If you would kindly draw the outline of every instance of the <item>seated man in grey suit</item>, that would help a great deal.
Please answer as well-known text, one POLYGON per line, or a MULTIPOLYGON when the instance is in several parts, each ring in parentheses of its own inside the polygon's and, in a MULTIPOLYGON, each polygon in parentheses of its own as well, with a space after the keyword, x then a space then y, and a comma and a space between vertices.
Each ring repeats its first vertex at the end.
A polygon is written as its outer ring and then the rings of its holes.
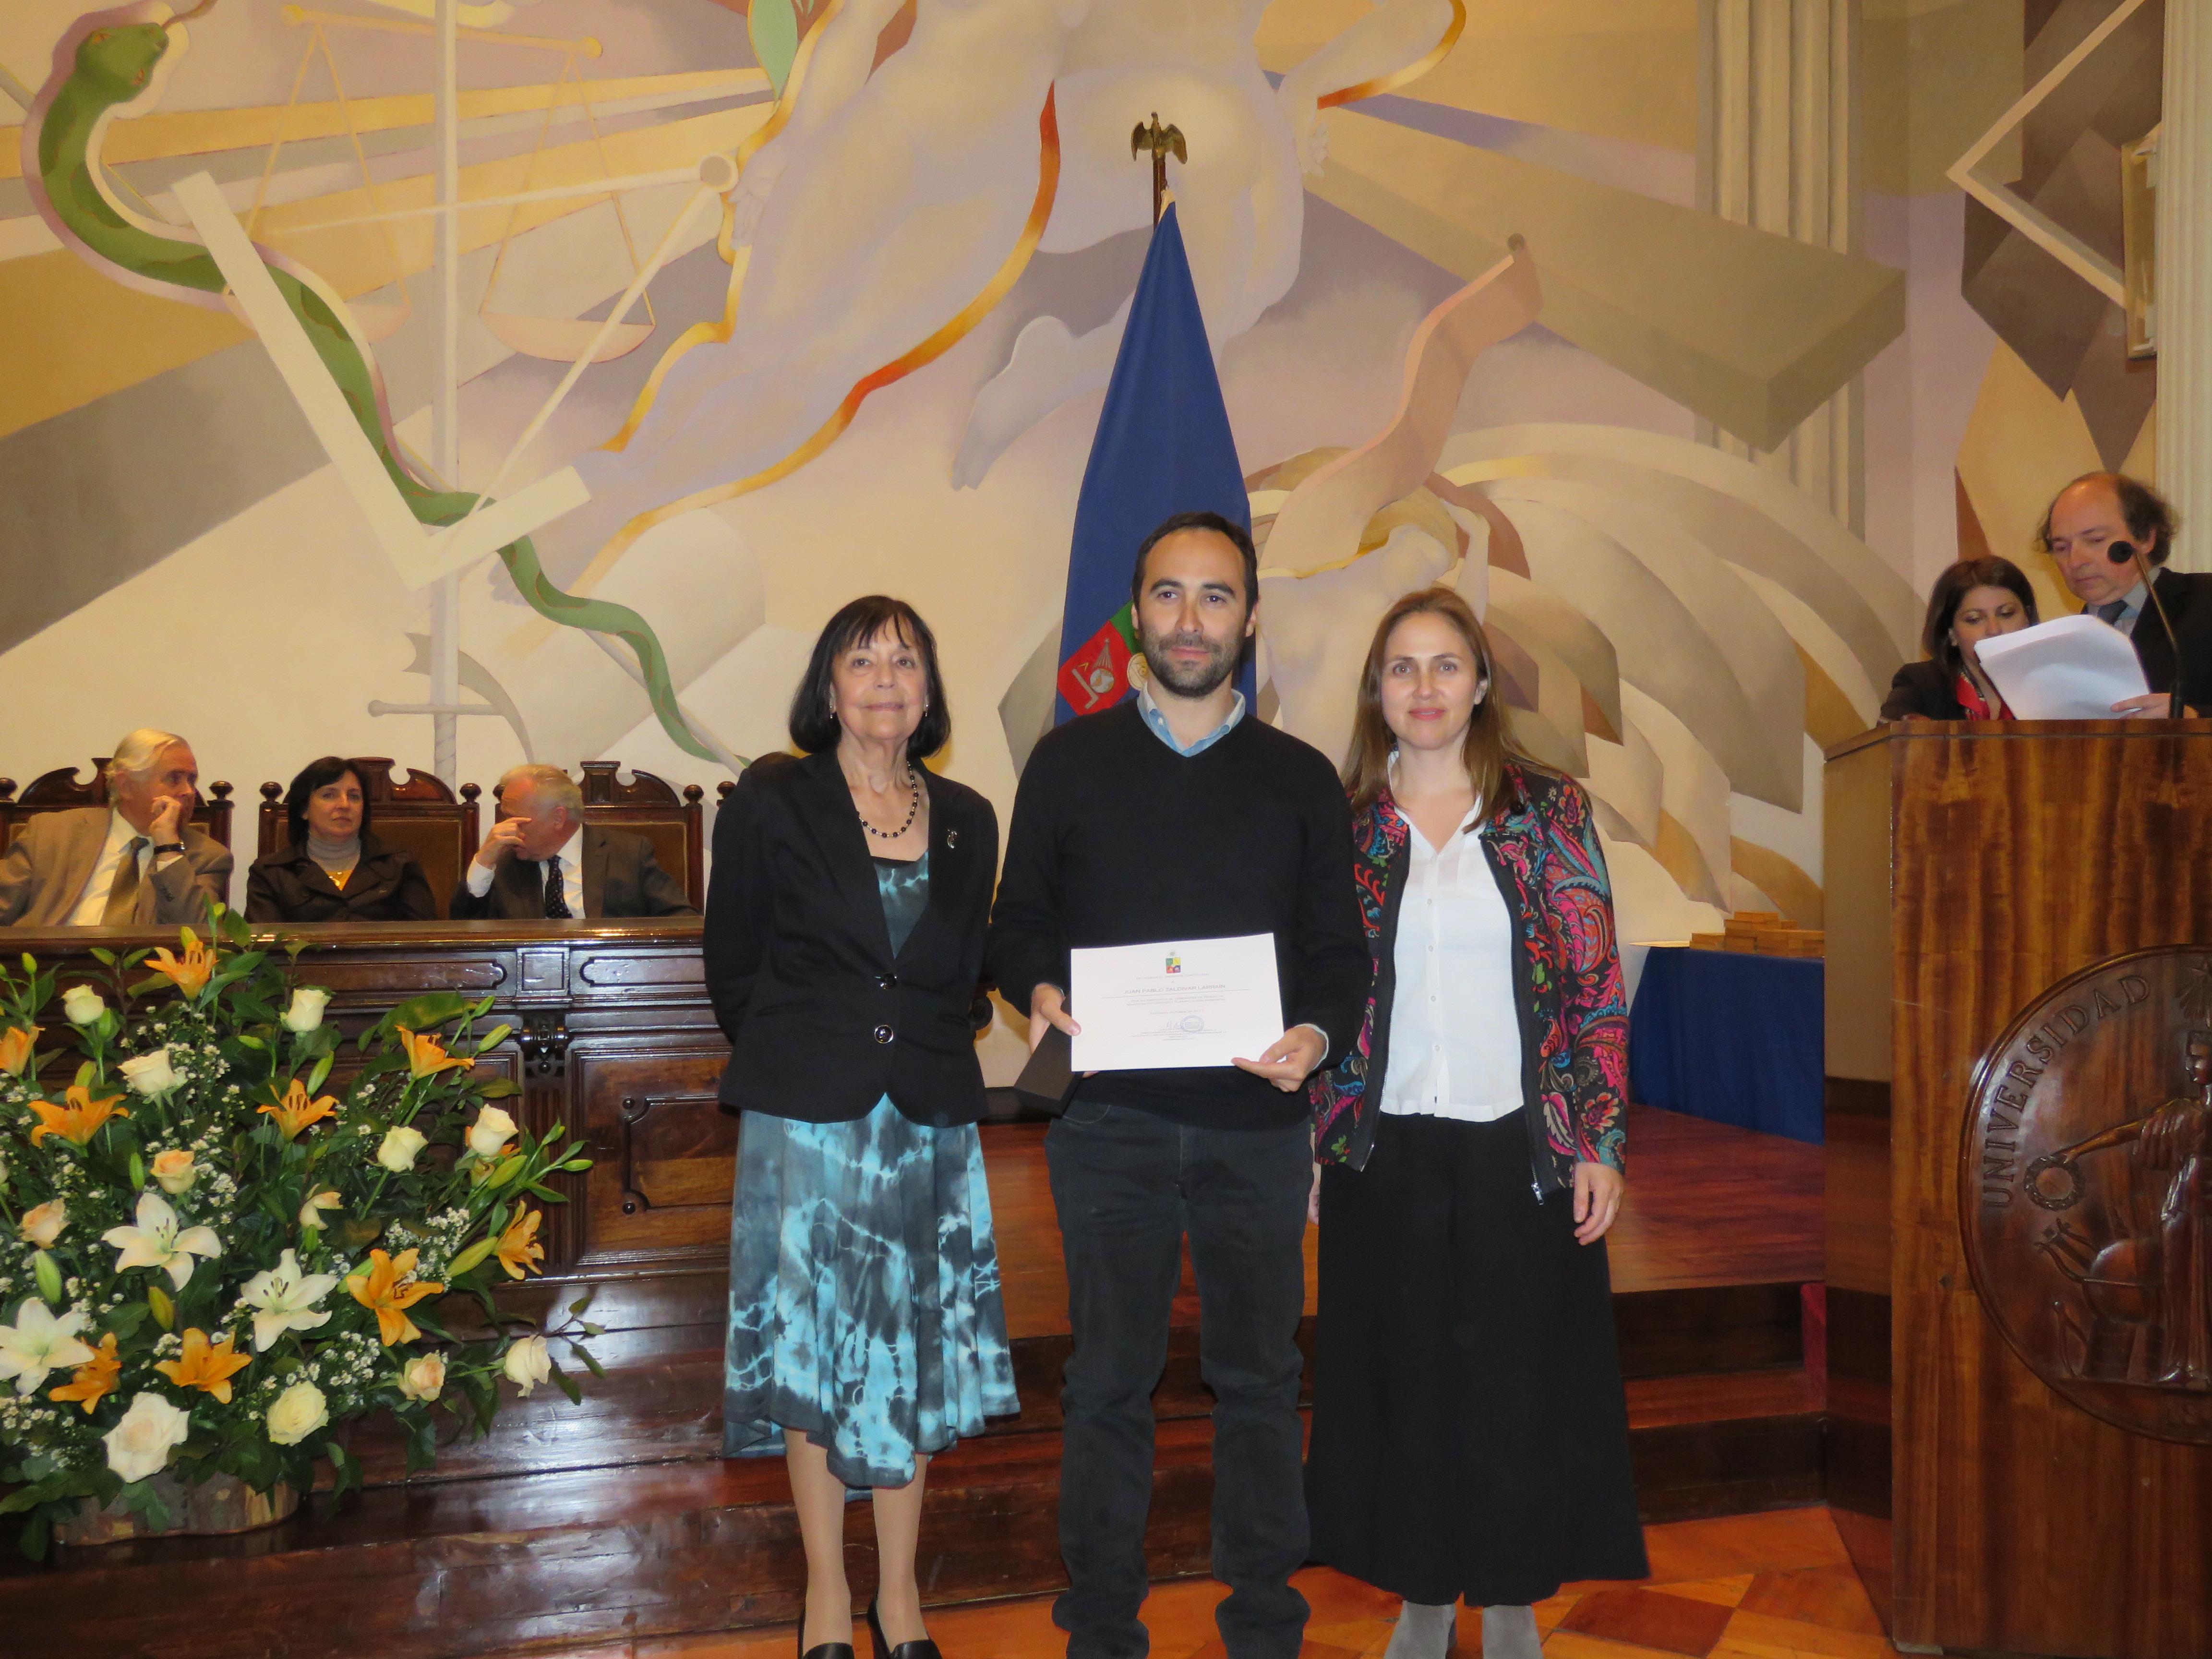
POLYGON ((26 823, 0 864, 0 925, 38 927, 207 925, 210 901, 227 901, 233 864, 230 852, 188 823, 197 800, 197 761, 188 743, 170 732, 141 728, 118 742, 104 774, 109 805, 40 813, 26 823))
POLYGON ((523 765, 507 771, 500 785, 500 819, 490 830, 452 897, 452 919, 591 919, 696 915, 677 881, 659 867, 646 836, 585 824, 580 787, 560 769, 544 765, 523 765))

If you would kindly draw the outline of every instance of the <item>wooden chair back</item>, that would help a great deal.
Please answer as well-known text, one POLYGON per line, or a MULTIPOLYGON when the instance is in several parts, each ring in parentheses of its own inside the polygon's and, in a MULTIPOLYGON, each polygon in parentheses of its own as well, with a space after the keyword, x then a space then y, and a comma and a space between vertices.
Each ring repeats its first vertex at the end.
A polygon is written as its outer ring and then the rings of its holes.
MULTIPOLYGON (((30 818, 40 813, 107 805, 104 773, 109 757, 94 757, 89 781, 79 783, 75 766, 52 770, 35 778, 17 798, 15 781, 0 776, 0 854, 4 854, 30 818)), ((233 785, 224 781, 209 784, 190 820, 192 825, 228 848, 231 844, 233 785)))
POLYGON ((627 785, 619 780, 620 763, 613 761, 589 761, 582 763, 583 819, 592 825, 642 835, 651 842, 658 864, 683 884, 689 902, 695 908, 704 909, 704 835, 702 805, 704 790, 698 785, 685 786, 679 795, 675 787, 650 773, 638 769, 627 785))
MULTIPOLYGON (((395 763, 390 757, 357 757, 348 759, 362 785, 369 811, 369 829, 386 847, 410 853, 423 870, 435 899, 439 919, 447 918, 450 897, 481 841, 479 785, 463 783, 458 795, 434 775, 408 768, 404 781, 397 779, 395 763)), ((283 784, 268 781, 259 787, 258 856, 266 856, 290 846, 291 836, 283 784)))

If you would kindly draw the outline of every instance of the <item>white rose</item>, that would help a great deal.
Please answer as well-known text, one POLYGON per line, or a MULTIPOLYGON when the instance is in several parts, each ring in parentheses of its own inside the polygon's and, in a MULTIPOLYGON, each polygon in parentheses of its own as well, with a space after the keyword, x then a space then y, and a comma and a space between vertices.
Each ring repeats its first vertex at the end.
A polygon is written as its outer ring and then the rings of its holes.
POLYGON ((64 994, 63 1006, 65 1018, 75 1026, 88 1026, 99 1021, 106 1012, 106 1006, 101 997, 88 986, 80 984, 72 987, 64 994))
POLYGON ((395 1172, 405 1172, 412 1169, 417 1156, 427 1142, 427 1137, 410 1127, 401 1126, 390 1129, 382 1140, 376 1156, 377 1161, 385 1169, 395 1172))
POLYGON ((151 1164, 151 1175, 162 1191, 171 1195, 181 1194, 193 1184, 198 1173, 194 1154, 188 1150, 171 1149, 156 1154, 151 1164))
POLYGON ((504 1362, 505 1376, 518 1385, 520 1394, 526 1397, 536 1385, 550 1378, 551 1364, 549 1346, 544 1336, 533 1335, 519 1340, 507 1350, 504 1362))
POLYGON ((510 1115, 498 1108, 486 1105, 466 1133, 467 1150, 477 1158, 488 1160, 497 1157, 517 1133, 517 1125, 510 1115))
POLYGON ((157 1394, 142 1393, 135 1397, 122 1419, 104 1437, 108 1467, 126 1482, 135 1482, 159 1473, 168 1465, 173 1449, 185 1440, 189 1431, 189 1414, 157 1394))
POLYGON ((286 1389, 271 1405, 266 1418, 268 1436, 273 1444, 294 1445, 329 1422, 325 1396, 313 1382, 301 1381, 286 1389))
POLYGON ((165 1048, 123 1061, 118 1066, 127 1085, 132 1092, 149 1098, 159 1098, 179 1087, 181 1081, 170 1063, 168 1048, 165 1048))
POLYGON ((282 1018, 283 1026, 293 1033, 304 1034, 317 1030, 323 1022, 325 1010, 331 994, 325 989, 301 988, 294 992, 289 1006, 282 1018))
POLYGON ((24 1212, 18 1225, 22 1237, 41 1250, 52 1247, 68 1220, 66 1206, 61 1200, 54 1198, 24 1212))
POLYGON ((402 1368, 398 1381, 399 1392, 407 1398, 431 1402, 435 1401, 442 1390, 446 1377, 446 1361, 442 1356, 435 1353, 416 1358, 402 1368))

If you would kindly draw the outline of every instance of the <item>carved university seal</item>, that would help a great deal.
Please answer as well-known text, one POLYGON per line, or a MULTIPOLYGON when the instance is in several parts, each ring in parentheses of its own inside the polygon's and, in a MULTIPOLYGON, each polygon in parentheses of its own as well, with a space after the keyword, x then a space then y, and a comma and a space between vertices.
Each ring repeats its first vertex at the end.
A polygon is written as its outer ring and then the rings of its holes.
POLYGON ((1965 1249, 1980 1300, 2015 1352, 2045 1382, 2085 1411, 2130 1431, 2170 1440, 2212 1443, 2212 948, 2167 947, 2113 957, 2056 983, 2020 1014, 1977 1066, 1959 1170, 1965 1249))

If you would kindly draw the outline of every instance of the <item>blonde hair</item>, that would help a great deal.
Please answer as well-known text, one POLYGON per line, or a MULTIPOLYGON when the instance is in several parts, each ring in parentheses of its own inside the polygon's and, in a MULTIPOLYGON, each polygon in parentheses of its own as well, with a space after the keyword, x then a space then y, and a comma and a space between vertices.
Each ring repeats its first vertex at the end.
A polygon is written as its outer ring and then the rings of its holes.
POLYGON ((106 792, 111 805, 116 800, 118 778, 126 776, 134 781, 143 781, 157 770, 162 755, 173 747, 187 746, 185 739, 176 734, 153 728, 142 728, 133 731, 117 742, 105 769, 106 792))
POLYGON ((1372 805, 1388 789, 1390 762, 1397 742, 1384 717, 1380 690, 1391 635, 1401 622, 1414 615, 1434 615, 1451 624, 1465 641, 1486 692, 1474 708, 1462 747, 1462 761, 1477 799, 1480 823, 1511 803, 1507 763, 1534 764, 1511 736, 1510 720, 1493 655, 1480 621, 1462 597, 1450 588, 1431 586, 1402 595, 1382 616, 1374 633, 1358 690, 1353 732, 1341 775, 1355 813, 1372 805))
POLYGON ((584 801, 580 786, 562 769, 548 764, 529 763, 511 768, 500 780, 501 798, 517 782, 528 781, 541 803, 561 807, 572 817, 580 816, 584 801))

